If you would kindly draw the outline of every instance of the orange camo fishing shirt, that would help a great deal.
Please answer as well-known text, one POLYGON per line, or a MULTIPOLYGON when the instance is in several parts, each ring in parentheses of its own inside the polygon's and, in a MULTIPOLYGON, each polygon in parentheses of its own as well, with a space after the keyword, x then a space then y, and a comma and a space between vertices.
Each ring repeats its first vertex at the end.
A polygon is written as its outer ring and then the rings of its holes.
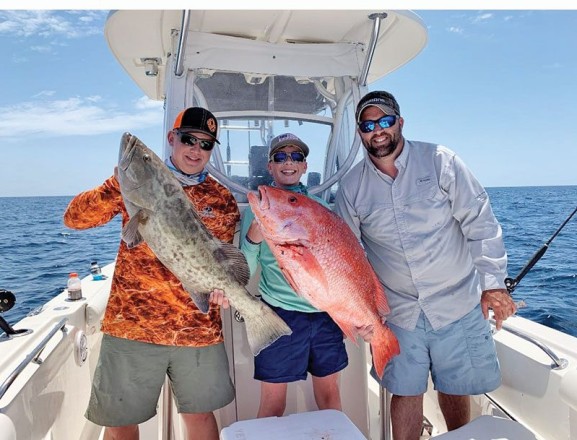
MULTIPOLYGON (((162 345, 199 347, 213 345, 223 341, 220 307, 211 303, 208 315, 199 311, 176 277, 158 260, 150 248, 144 242, 131 249, 121 240, 117 256, 110 294, 102 324, 102 332, 116 337, 162 345)), ((77 195, 70 203, 64 214, 64 225, 74 229, 86 229, 107 224, 116 214, 121 214, 123 227, 127 222, 129 217, 123 202, 118 181, 111 176, 100 186, 77 195)), ((208 175, 204 183, 183 188, 208 229, 221 241, 232 243, 236 226, 240 218, 238 207, 231 193, 214 179, 208 175)))

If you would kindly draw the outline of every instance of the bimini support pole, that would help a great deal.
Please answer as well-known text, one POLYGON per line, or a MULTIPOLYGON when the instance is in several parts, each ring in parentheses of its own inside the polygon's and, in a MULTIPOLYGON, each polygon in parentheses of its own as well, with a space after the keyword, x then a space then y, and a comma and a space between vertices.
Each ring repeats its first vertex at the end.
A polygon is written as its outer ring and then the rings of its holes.
POLYGON ((368 74, 378 39, 380 29, 381 21, 387 17, 387 13, 381 12, 383 13, 373 13, 368 16, 368 18, 374 21, 373 26, 373 30, 367 51, 367 53, 361 74, 359 80, 359 85, 363 87, 366 85, 368 74))
POLYGON ((183 63, 187 37, 190 18, 190 10, 184 10, 182 16, 182 21, 179 38, 179 42, 176 57, 175 68, 174 72, 175 76, 180 77, 182 76, 184 69, 183 63))

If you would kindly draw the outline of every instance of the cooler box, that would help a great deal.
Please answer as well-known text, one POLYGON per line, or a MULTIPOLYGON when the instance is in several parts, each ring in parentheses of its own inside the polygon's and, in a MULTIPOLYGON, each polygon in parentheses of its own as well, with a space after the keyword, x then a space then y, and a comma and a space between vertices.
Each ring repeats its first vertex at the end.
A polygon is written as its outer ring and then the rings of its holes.
POLYGON ((328 439, 335 440, 367 440, 359 430, 343 412, 335 410, 321 410, 309 412, 299 413, 281 417, 272 417, 239 421, 221 430, 220 440, 322 440, 328 439))

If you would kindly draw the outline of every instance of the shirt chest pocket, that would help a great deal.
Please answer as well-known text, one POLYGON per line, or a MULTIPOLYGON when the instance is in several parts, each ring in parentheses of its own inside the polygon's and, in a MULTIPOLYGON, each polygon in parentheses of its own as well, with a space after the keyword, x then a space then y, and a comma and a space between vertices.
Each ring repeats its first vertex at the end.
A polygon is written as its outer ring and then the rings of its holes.
POLYGON ((428 178, 426 179, 417 179, 417 184, 406 189, 401 189, 397 197, 399 204, 409 205, 418 204, 427 204, 427 202, 435 203, 440 200, 444 199, 444 196, 436 182, 428 178))
POLYGON ((383 200, 358 207, 358 211, 360 220, 363 226, 363 234, 367 237, 371 237, 374 241, 389 240, 397 240, 400 233, 409 233, 418 235, 422 233, 428 234, 442 227, 442 222, 452 218, 449 200, 446 194, 440 190, 436 182, 431 181, 421 185, 414 185, 407 191, 393 194, 394 199, 389 201, 383 200))
POLYGON ((397 227, 397 222, 394 205, 390 203, 381 202, 359 207, 358 210, 359 217, 362 227, 362 234, 364 237, 374 241, 390 240, 397 235, 396 231, 397 227))

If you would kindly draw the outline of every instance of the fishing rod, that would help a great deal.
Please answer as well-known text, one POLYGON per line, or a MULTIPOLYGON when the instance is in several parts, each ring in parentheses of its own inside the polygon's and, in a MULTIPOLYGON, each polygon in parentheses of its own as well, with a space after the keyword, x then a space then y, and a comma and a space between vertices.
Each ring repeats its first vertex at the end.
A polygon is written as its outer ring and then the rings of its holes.
POLYGON ((505 284, 508 292, 511 294, 521 280, 541 258, 545 253, 548 249, 549 245, 558 234, 569 221, 577 211, 577 206, 573 211, 565 220, 561 225, 551 237, 534 255, 529 262, 525 265, 516 278, 505 278, 505 284))

